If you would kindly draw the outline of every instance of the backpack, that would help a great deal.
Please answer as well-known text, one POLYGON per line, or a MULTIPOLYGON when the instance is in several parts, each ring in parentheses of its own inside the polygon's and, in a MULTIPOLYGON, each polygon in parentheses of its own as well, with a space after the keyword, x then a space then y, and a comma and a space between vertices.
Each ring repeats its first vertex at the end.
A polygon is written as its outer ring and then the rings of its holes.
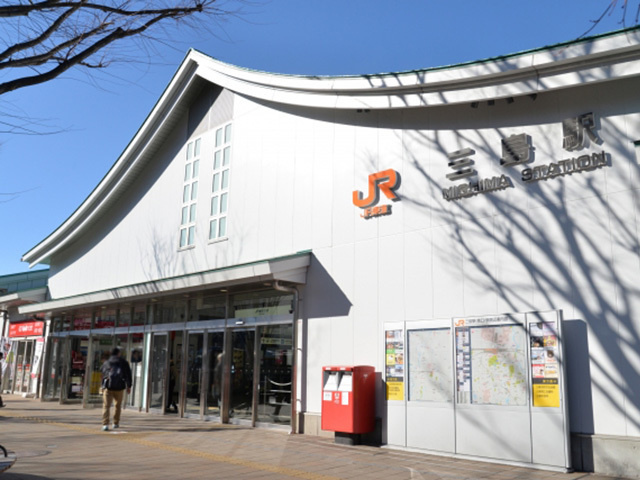
POLYGON ((109 362, 109 367, 108 374, 104 377, 103 382, 103 387, 109 390, 116 390, 114 391, 123 390, 126 388, 126 383, 120 362, 109 362))

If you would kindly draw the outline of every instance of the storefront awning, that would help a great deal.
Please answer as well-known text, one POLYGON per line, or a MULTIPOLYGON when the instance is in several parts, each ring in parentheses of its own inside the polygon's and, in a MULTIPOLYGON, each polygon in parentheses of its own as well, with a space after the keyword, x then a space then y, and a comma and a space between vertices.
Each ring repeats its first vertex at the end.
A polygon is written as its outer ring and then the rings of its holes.
POLYGON ((310 251, 305 251, 293 255, 264 260, 187 275, 114 288, 85 294, 57 299, 31 305, 27 305, 19 308, 20 314, 29 314, 53 312, 75 308, 135 301, 172 294, 182 294, 205 289, 212 289, 257 283, 264 283, 278 281, 301 285, 306 283, 306 275, 311 256, 310 251))

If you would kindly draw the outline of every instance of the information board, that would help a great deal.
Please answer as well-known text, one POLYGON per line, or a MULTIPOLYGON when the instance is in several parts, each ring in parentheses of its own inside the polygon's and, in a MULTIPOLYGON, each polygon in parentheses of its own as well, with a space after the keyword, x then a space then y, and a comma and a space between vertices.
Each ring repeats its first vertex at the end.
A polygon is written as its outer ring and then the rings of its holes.
POLYGON ((451 331, 448 327, 444 329, 430 329, 408 330, 407 336, 408 350, 408 393, 410 401, 452 402, 452 384, 453 380, 451 360, 451 331))
POLYGON ((385 336, 385 377, 387 388, 387 400, 404 400, 404 333, 402 329, 396 330, 387 330, 385 336))
POLYGON ((456 369, 458 402, 485 405, 514 406, 526 406, 528 402, 527 375, 527 335, 524 325, 515 323, 507 316, 461 319, 456 322, 456 369))

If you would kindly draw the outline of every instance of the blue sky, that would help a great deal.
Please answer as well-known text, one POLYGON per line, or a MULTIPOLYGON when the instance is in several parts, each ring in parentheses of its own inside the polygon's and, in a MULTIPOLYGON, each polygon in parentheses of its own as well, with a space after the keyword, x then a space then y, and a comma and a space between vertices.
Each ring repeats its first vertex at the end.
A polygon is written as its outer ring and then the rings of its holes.
MULTIPOLYGON (((126 53, 140 61, 115 63, 107 70, 88 75, 84 70, 75 70, 52 82, 3 95, 0 99, 0 115, 8 114, 31 119, 58 133, 35 136, 0 133, 0 275, 28 270, 28 265, 20 261, 21 256, 55 230, 82 202, 107 172, 148 114, 190 47, 229 63, 253 69, 287 74, 332 75, 367 74, 418 69, 454 64, 507 54, 572 40, 585 33, 602 13, 610 0, 446 0, 324 0, 254 0, 245 4, 240 15, 191 30, 183 29, 169 41, 138 51, 131 45, 126 53)), ((607 15, 590 34, 598 34, 622 28, 620 13, 617 9, 612 15, 607 15)), ((227 7, 234 7, 236 3, 227 0, 227 7)))

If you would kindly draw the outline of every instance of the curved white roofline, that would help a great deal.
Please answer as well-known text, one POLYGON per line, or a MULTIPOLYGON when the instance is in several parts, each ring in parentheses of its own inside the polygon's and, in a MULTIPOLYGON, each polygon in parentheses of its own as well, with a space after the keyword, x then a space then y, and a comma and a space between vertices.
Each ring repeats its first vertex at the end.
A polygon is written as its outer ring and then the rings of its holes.
POLYGON ((65 247, 87 228, 109 207, 136 174, 150 160, 170 127, 186 110, 200 83, 208 81, 241 95, 269 102, 313 108, 342 109, 395 109, 452 105, 534 94, 593 83, 640 75, 640 29, 635 28, 579 41, 482 61, 426 70, 370 75, 322 77, 285 75, 254 71, 221 62, 195 50, 190 50, 171 81, 141 127, 107 174, 75 212, 49 236, 22 256, 22 260, 31 264, 47 263, 51 255, 65 247))

